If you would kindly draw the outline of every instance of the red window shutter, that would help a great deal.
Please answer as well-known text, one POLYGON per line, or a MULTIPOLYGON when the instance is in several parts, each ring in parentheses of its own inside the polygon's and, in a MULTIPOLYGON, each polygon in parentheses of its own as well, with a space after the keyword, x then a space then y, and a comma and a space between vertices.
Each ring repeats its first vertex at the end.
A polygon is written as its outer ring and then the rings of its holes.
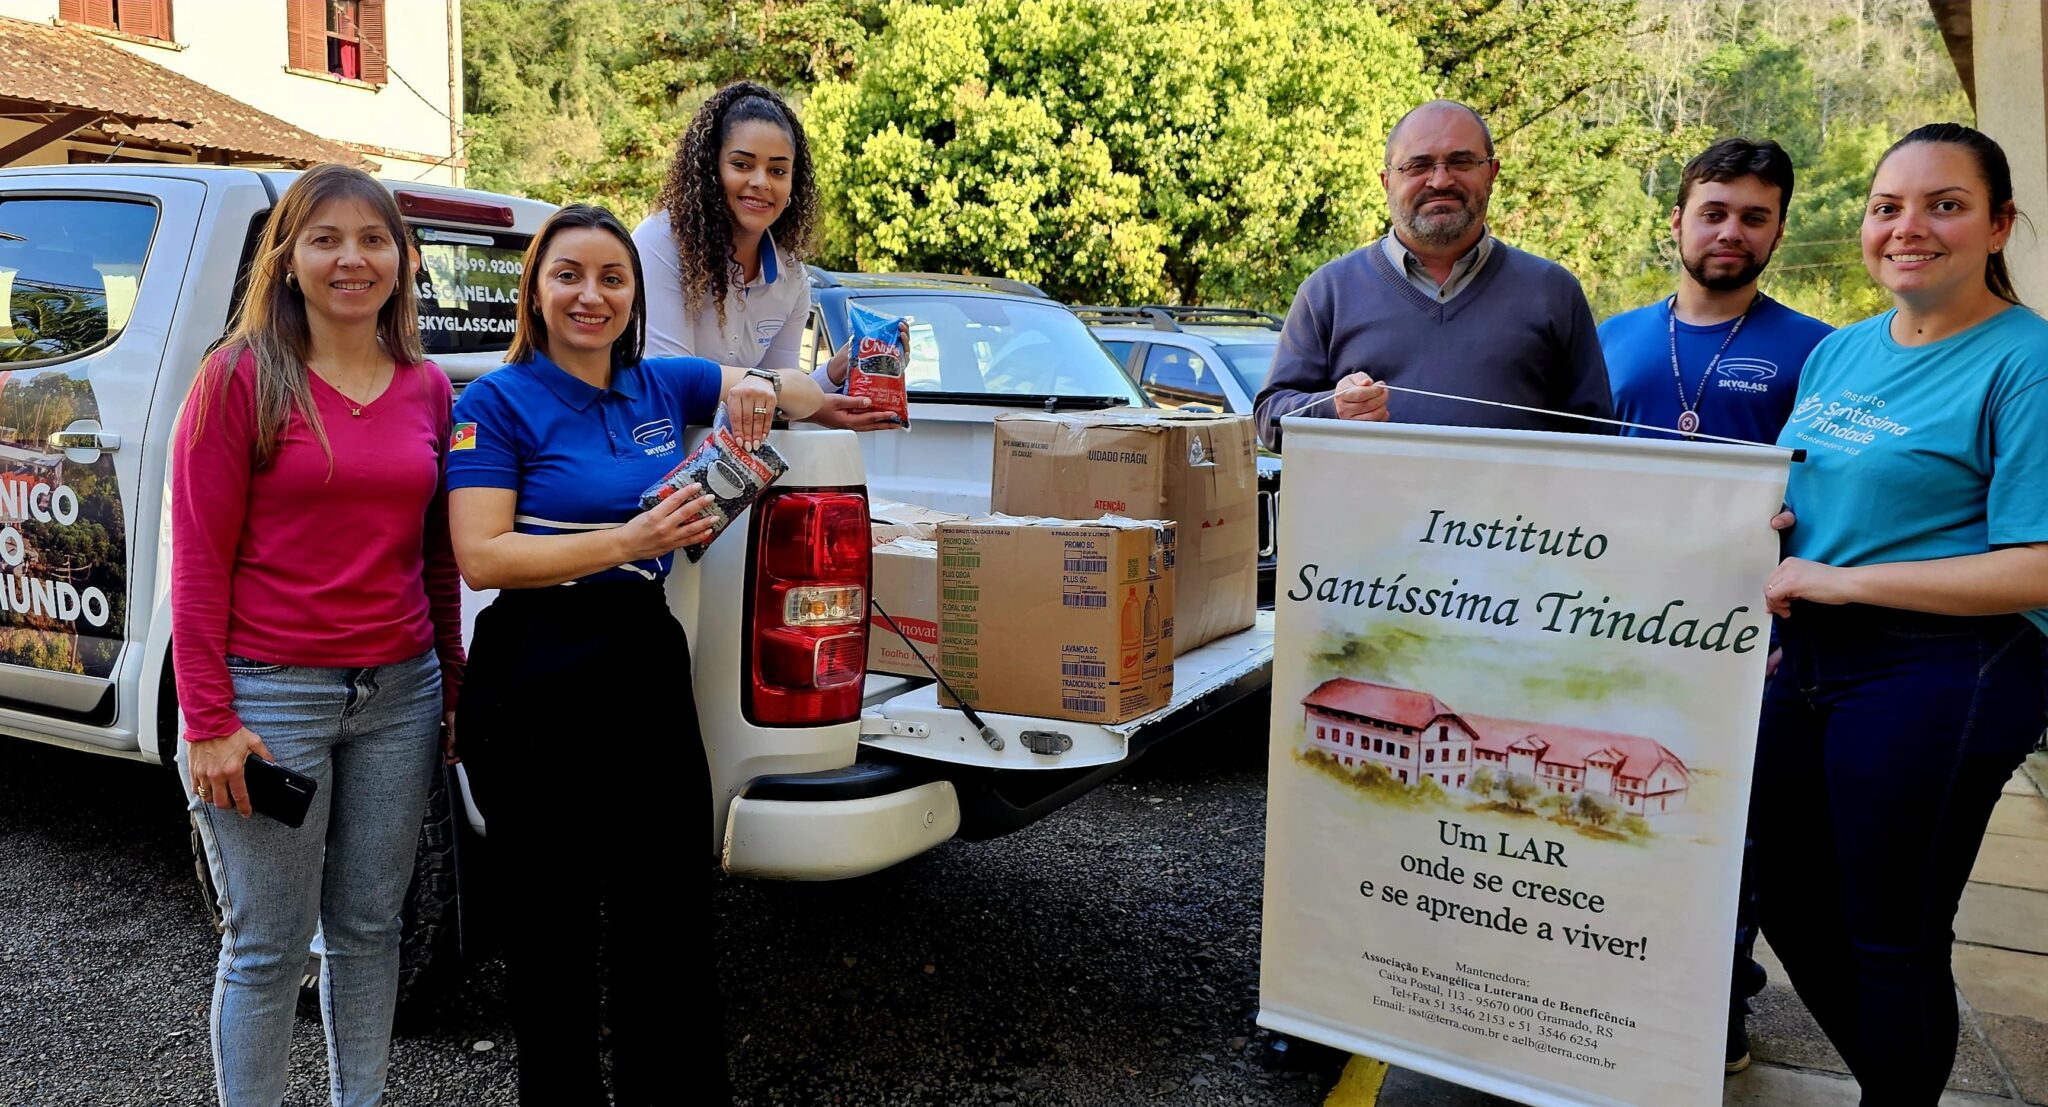
POLYGON ((385 32, 385 0, 361 0, 359 33, 362 46, 362 80, 381 85, 387 82, 387 70, 385 32))
POLYGON ((113 0, 84 0, 83 9, 83 22, 92 26, 108 29, 116 29, 113 4, 113 0))
POLYGON ((58 0, 58 18, 64 22, 77 23, 85 22, 85 0, 58 0))
POLYGON ((293 68, 318 72, 326 72, 325 0, 285 0, 287 12, 288 64, 293 68))
POLYGON ((125 0, 119 11, 119 30, 134 35, 158 39, 169 38, 165 28, 160 25, 160 0, 125 0))

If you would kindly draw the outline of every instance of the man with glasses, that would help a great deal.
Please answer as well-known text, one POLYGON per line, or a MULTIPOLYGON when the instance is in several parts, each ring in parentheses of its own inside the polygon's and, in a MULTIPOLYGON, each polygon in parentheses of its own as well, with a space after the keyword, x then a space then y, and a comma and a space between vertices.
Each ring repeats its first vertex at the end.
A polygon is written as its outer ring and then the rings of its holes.
POLYGON ((1507 245, 1489 235, 1484 216, 1499 165, 1485 120, 1465 104, 1439 99, 1408 112, 1389 134, 1383 180, 1393 225, 1387 236, 1322 266, 1297 291, 1256 410, 1261 439, 1272 449, 1281 449, 1280 419, 1288 415, 1604 434, 1609 428, 1552 412, 1611 417, 1608 379, 1590 307, 1577 281, 1561 266, 1507 245), (1384 385, 1423 390, 1439 396, 1390 391, 1384 385), (1468 402, 1476 398, 1516 408, 1468 402))

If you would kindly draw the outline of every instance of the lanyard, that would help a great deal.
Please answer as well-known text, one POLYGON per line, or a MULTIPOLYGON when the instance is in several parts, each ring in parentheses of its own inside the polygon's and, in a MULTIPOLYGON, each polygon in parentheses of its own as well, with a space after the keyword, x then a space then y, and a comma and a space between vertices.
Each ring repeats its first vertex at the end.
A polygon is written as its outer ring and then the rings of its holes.
POLYGON ((1714 374, 1722 357, 1733 342, 1761 298, 1761 293, 1755 295, 1731 328, 1708 365, 1695 391, 1691 403, 1687 402, 1676 342, 1675 294, 1667 300, 1667 330, 1669 345, 1670 362, 1682 411, 1677 423, 1678 430, 1689 437, 1698 433, 1701 420, 1698 410, 1708 381, 1714 374))

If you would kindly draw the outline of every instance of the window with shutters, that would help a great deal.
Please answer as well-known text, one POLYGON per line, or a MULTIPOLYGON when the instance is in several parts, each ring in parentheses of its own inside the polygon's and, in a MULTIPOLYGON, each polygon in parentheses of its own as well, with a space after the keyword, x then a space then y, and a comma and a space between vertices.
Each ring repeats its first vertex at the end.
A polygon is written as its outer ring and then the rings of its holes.
POLYGON ((166 42, 172 41, 171 0, 59 0, 58 13, 60 21, 166 42))
POLYGON ((291 69, 380 85, 386 82, 388 71, 385 59, 385 0, 286 0, 291 69))

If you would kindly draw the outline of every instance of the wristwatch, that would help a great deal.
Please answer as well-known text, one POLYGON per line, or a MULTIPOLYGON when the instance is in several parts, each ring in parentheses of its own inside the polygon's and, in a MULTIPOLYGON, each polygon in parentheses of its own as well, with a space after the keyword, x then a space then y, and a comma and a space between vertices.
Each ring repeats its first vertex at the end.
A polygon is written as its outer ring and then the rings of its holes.
POLYGON ((756 377, 767 380, 775 393, 778 400, 778 407, 782 389, 782 382, 780 374, 772 371, 757 367, 745 369, 744 375, 756 377))

